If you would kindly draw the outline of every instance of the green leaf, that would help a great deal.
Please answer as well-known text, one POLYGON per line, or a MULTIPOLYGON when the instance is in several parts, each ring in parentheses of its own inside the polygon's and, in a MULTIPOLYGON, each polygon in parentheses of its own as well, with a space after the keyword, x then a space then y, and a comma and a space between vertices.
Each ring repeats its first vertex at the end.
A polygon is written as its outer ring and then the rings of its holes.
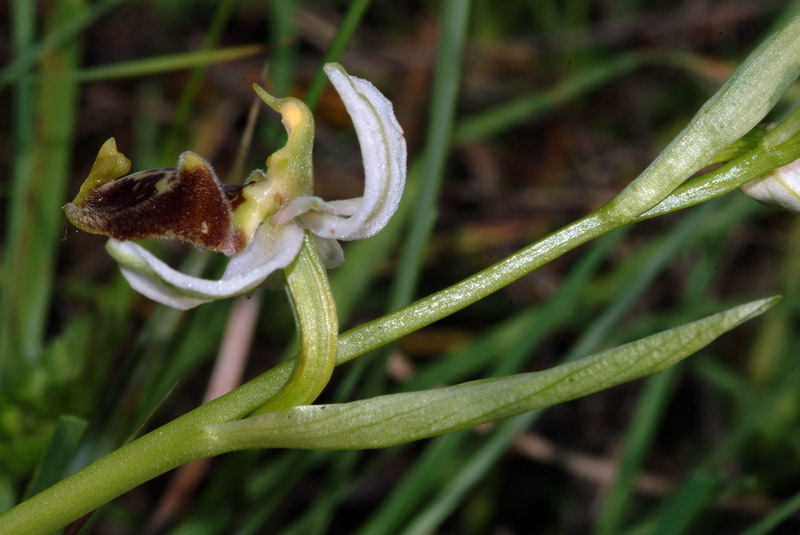
POLYGON ((219 451, 271 447, 319 449, 354 449, 386 447, 450 432, 552 405, 596 392, 627 381, 664 370, 703 347, 720 335, 773 306, 781 298, 774 296, 745 304, 691 323, 573 362, 544 371, 476 381, 439 389, 383 396, 351 403, 300 407, 229 423, 206 427, 206 433, 216 441, 219 451))

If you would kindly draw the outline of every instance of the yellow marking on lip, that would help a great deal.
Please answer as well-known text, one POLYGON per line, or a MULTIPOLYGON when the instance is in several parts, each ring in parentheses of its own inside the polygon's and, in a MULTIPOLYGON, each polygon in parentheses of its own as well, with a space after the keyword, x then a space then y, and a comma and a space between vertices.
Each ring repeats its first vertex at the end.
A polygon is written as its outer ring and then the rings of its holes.
POLYGON ((160 195, 170 191, 174 188, 177 181, 171 181, 169 177, 165 177, 157 181, 155 185, 156 195, 160 195))

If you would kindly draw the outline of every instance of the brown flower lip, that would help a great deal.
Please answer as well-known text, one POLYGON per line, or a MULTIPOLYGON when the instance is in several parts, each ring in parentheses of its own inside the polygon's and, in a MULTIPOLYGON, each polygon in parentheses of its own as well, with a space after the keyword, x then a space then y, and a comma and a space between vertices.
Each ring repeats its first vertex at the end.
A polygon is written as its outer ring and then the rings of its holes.
POLYGON ((102 184, 91 191, 82 202, 69 203, 63 207, 66 216, 75 226, 87 232, 105 235, 122 241, 155 238, 177 239, 214 252, 231 256, 241 251, 246 245, 246 237, 232 225, 232 212, 242 200, 242 186, 226 186, 219 181, 210 167, 203 159, 192 153, 181 155, 180 168, 158 168, 139 172, 102 184))

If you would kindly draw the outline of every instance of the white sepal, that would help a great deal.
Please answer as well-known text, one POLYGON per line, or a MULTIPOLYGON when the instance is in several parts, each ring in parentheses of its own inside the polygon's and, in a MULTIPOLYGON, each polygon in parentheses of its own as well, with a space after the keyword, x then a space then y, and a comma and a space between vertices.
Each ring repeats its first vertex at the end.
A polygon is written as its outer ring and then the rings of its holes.
POLYGON ((800 159, 790 164, 776 169, 764 175, 741 186, 741 191, 747 195, 767 205, 776 206, 795 213, 800 213, 800 159))
POLYGON ((111 239, 107 245, 108 252, 120 263, 123 274, 134 289, 154 300, 175 308, 188 309, 211 300, 228 298, 248 292, 261 284, 270 274, 289 265, 298 253, 303 242, 304 230, 295 224, 283 225, 262 224, 245 250, 231 258, 223 275, 219 280, 204 279, 187 275, 174 269, 134 242, 123 242, 111 239))
MULTIPOLYGON (((361 148, 365 174, 364 196, 358 198, 326 203, 334 212, 308 211, 298 217, 302 225, 320 237, 347 240, 361 239, 372 236, 384 227, 397 208, 405 186, 407 150, 402 130, 394 115, 392 105, 370 82, 348 75, 341 65, 333 63, 326 65, 324 69, 341 98, 352 119, 361 148)), ((301 197, 291 203, 307 202, 301 197)))

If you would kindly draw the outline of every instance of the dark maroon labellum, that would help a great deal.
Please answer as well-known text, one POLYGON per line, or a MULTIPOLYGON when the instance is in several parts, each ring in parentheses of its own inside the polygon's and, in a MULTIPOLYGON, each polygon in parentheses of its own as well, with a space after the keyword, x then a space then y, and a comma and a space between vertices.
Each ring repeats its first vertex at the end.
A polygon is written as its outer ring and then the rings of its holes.
POLYGON ((151 238, 169 238, 181 240, 215 252, 231 256, 241 251, 246 244, 246 238, 241 231, 234 228, 232 220, 233 204, 241 203, 243 186, 228 186, 221 183, 206 162, 195 154, 187 152, 181 156, 179 168, 162 168, 139 172, 102 184, 91 191, 82 203, 68 203, 64 208, 67 217, 74 225, 88 232, 106 235, 119 240, 137 240, 151 238))

